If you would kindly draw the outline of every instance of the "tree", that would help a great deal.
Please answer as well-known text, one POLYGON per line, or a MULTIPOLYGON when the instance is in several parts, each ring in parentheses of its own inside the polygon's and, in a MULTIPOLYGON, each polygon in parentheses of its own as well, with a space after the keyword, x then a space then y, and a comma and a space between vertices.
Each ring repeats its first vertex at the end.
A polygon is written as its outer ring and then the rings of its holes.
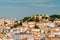
POLYGON ((44 17, 41 18, 44 19, 44 17))
POLYGON ((45 17, 45 19, 48 19, 48 17, 45 17))
POLYGON ((53 19, 54 21, 56 17, 57 18, 60 19, 60 15, 53 14, 55 15, 52 15, 49 17, 53 19))
POLYGON ((34 20, 35 19, 31 18, 27 21, 29 22, 34 21, 34 20))
POLYGON ((19 25, 22 26, 22 22, 20 22, 19 25))
POLYGON ((39 22, 39 18, 37 17, 36 16, 35 22, 39 22))
POLYGON ((8 22, 4 22, 5 26, 7 23, 8 22))
POLYGON ((39 28, 36 24, 34 27, 35 29, 39 29, 39 28))
POLYGON ((23 22, 27 21, 30 17, 25 17, 23 20, 23 22))
POLYGON ((52 22, 56 19, 55 18, 49 17, 49 21, 53 21, 52 22))
POLYGON ((11 28, 15 28, 19 25, 13 24, 15 25, 11 26, 11 28))

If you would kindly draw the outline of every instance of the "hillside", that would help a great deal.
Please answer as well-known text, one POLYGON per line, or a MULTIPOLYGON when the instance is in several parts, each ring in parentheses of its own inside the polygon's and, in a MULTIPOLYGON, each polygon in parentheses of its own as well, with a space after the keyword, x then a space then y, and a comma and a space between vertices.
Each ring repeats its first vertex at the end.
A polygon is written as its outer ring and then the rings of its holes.
POLYGON ((54 15, 56 14, 52 15, 49 15, 51 16, 44 14, 46 15, 35 15, 27 17, 25 17, 21 20, 24 22, 28 21, 26 22, 32 21, 39 22, 40 21, 47 20, 47 19, 51 21, 53 21, 57 18, 58 19, 60 19, 60 15, 54 15))

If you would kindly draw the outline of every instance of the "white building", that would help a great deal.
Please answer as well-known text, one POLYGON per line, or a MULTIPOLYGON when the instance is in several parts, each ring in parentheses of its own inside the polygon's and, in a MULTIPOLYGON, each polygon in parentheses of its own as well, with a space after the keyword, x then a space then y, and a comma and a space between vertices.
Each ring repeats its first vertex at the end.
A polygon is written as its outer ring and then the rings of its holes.
POLYGON ((33 27, 32 28, 35 26, 35 22, 28 22, 29 27, 33 27))

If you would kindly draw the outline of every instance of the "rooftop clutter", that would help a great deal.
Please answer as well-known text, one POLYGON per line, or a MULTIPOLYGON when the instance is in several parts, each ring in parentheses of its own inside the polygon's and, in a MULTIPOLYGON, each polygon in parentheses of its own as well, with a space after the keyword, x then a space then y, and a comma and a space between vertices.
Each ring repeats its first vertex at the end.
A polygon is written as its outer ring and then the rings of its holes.
POLYGON ((26 17, 22 20, 15 20, 9 19, 11 20, 6 20, 1 18, 0 21, 0 39, 2 40, 6 39, 4 40, 51 40, 49 39, 54 40, 57 39, 56 40, 60 38, 60 19, 58 18, 53 19, 55 20, 51 19, 55 16, 51 16, 51 17, 47 15, 32 15, 34 16, 26 17), (56 39, 54 39, 54 38, 55 38, 56 39))

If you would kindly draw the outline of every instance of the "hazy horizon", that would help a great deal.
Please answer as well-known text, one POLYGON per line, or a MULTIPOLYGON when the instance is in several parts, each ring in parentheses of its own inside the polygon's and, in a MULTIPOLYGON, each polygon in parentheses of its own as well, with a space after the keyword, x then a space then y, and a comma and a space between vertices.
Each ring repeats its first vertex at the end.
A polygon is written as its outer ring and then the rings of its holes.
POLYGON ((58 14, 59 16, 60 12, 60 0, 0 0, 0 17, 2 17, 6 19, 8 18, 11 19, 9 18, 14 18, 21 19, 27 16, 29 16, 37 14, 49 14, 47 15, 58 14))

